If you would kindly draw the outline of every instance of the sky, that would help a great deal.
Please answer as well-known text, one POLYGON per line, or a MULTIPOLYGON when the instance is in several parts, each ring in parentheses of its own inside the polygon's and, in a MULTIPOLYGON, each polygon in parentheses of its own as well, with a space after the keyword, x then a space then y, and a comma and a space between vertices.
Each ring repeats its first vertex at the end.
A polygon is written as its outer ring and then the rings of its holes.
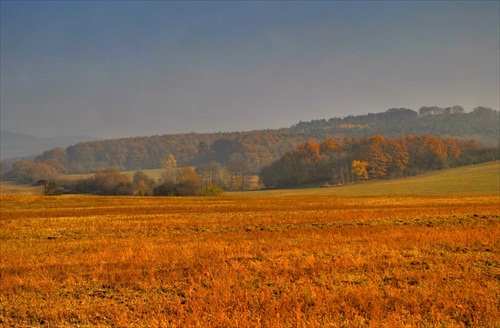
POLYGON ((243 131, 288 127, 301 121, 382 112, 390 108, 410 108, 416 110, 423 106, 447 107, 460 104, 468 111, 479 105, 499 110, 500 76, 500 2, 496 1, 349 1, 280 1, 190 2, 136 1, 1 1, 0 37, 0 126, 2 130, 38 136, 81 135, 104 138, 111 138, 196 132, 243 131))

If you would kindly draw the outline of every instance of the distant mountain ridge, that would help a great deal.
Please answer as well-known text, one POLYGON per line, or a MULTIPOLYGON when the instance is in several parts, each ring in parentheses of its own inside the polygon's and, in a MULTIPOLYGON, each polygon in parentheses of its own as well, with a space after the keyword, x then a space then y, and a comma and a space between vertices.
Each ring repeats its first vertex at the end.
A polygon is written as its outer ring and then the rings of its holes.
POLYGON ((30 135, 15 133, 7 131, 0 131, 0 158, 3 160, 12 158, 34 156, 44 151, 57 147, 65 148, 80 142, 98 140, 98 138, 87 136, 69 135, 71 136, 40 137, 30 135))
POLYGON ((393 138, 400 136, 414 135, 418 136, 429 135, 446 138, 473 139, 483 143, 497 146, 500 140, 500 119, 499 112, 490 108, 478 107, 472 112, 466 114, 459 105, 452 108, 422 107, 419 111, 403 108, 393 108, 381 113, 301 122, 289 128, 243 132, 221 133, 197 133, 173 134, 160 136, 138 137, 82 142, 70 146, 65 149, 58 149, 47 151, 35 158, 36 163, 51 163, 60 173, 89 173, 99 169, 111 167, 121 170, 134 170, 160 168, 170 155, 174 155, 178 166, 193 166, 214 161, 224 165, 231 157, 238 156, 246 160, 254 172, 282 157, 286 152, 307 141, 322 141, 326 139, 332 139, 340 141, 344 138, 362 138, 367 136, 380 135, 393 138))

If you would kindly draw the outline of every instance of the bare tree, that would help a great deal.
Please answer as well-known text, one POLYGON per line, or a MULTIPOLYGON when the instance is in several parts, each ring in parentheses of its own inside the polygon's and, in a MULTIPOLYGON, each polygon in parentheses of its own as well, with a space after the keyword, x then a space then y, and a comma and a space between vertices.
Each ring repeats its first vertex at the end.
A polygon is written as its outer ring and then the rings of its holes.
POLYGON ((229 176, 229 188, 235 190, 242 190, 248 188, 250 180, 251 174, 251 170, 247 160, 240 154, 233 154, 229 160, 226 164, 226 168, 228 172, 229 176))

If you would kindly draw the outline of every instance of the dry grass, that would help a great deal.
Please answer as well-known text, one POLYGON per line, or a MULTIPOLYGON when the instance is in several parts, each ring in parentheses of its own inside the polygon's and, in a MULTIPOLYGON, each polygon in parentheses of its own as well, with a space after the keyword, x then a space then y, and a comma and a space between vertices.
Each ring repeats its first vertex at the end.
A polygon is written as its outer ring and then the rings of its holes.
POLYGON ((0 195, 2 194, 33 195, 39 195, 43 194, 43 186, 32 186, 11 181, 0 181, 0 195))
POLYGON ((254 327, 358 327, 494 327, 500 325, 500 199, 496 196, 417 197, 364 197, 301 196, 190 198, 63 196, 58 197, 3 195, 1 199, 0 238, 0 326, 83 326, 254 327))

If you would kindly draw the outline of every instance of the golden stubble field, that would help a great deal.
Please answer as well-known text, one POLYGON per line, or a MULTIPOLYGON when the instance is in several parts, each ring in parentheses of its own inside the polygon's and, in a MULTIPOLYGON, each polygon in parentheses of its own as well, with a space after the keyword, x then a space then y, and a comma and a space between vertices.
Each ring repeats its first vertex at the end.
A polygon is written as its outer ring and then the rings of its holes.
POLYGON ((417 197, 235 196, 186 198, 130 197, 2 195, 0 227, 0 326, 59 326, 277 327, 499 327, 500 322, 500 196, 417 197))

